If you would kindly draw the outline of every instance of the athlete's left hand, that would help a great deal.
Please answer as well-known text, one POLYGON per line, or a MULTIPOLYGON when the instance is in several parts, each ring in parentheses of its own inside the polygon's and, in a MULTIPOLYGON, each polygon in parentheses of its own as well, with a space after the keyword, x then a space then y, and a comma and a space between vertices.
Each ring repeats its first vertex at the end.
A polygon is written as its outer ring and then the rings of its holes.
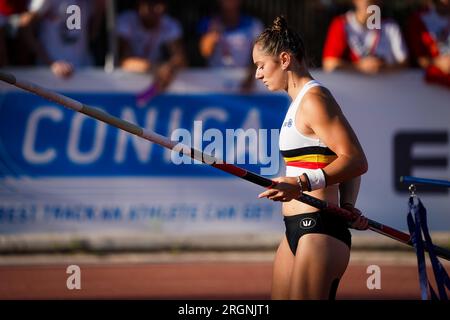
POLYGON ((258 198, 267 198, 274 201, 288 202, 292 200, 300 197, 301 193, 300 187, 297 182, 297 177, 280 177, 272 180, 278 183, 273 187, 258 195, 258 198))
POLYGON ((349 227, 358 230, 367 230, 368 228, 368 220, 366 217, 362 215, 361 211, 350 204, 346 204, 342 206, 342 208, 347 210, 358 215, 358 218, 349 224, 349 227))

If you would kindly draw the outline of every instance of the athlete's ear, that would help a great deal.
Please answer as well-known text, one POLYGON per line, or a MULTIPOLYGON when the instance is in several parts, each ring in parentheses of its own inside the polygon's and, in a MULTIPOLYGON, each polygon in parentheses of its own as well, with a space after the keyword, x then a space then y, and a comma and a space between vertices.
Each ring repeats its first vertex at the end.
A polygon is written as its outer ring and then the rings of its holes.
POLYGON ((291 59, 291 55, 288 53, 284 51, 280 53, 279 57, 281 65, 282 70, 286 70, 290 65, 291 59))

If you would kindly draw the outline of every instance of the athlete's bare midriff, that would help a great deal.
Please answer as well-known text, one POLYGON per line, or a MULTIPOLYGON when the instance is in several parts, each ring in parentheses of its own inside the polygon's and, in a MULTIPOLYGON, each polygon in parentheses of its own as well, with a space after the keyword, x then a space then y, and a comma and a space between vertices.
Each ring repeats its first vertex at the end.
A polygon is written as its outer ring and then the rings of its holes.
MULTIPOLYGON (((293 201, 283 203, 282 210, 282 215, 287 216, 295 215, 303 213, 310 213, 320 211, 318 209, 296 200, 291 200, 293 201)), ((319 199, 324 200, 330 203, 337 205, 338 203, 338 185, 334 185, 323 189, 317 190, 310 192, 306 192, 304 193, 319 199)))

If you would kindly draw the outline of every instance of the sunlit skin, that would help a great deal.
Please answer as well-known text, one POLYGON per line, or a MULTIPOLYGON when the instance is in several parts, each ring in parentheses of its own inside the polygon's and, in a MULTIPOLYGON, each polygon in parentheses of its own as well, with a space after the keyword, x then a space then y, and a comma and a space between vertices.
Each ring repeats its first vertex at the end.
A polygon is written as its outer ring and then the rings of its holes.
MULTIPOLYGON (((339 157, 328 166, 328 176, 327 180, 330 185, 353 178, 347 175, 338 173, 342 171, 341 166, 347 167, 351 165, 353 174, 362 175, 367 169, 367 163, 356 137, 347 122, 340 115, 340 110, 333 110, 337 105, 322 88, 318 87, 312 89, 306 94, 302 103, 302 110, 308 112, 311 116, 311 121, 320 122, 315 127, 316 131, 324 132, 321 138, 339 157), (335 119, 331 119, 331 124, 327 124, 331 112, 335 119), (324 109, 322 115, 318 106, 322 105, 324 109)), ((256 67, 255 78, 263 82, 269 91, 286 91, 293 101, 305 84, 313 79, 304 64, 299 62, 293 55, 287 52, 282 52, 276 57, 267 54, 260 45, 256 44, 253 50, 253 60, 256 67)), ((314 212, 318 209, 297 201, 291 201, 300 197, 300 190, 298 186, 296 177, 281 177, 273 179, 279 185, 262 193, 257 197, 283 202, 283 215, 290 215, 301 212, 314 212)), ((334 188, 325 188, 308 193, 313 196, 337 204, 339 196, 334 188)), ((317 134, 304 120, 308 115, 298 113, 296 119, 296 125, 299 130, 306 135, 317 138, 317 134)), ((351 225, 356 229, 367 229, 368 220, 362 216, 351 225)), ((353 209, 359 214, 359 210, 353 209)))

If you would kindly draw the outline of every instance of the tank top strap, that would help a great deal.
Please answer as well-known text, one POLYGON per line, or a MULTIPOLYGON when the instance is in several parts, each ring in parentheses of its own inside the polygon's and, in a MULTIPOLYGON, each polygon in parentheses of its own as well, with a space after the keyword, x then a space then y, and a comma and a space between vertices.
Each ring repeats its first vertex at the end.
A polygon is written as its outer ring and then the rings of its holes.
POLYGON ((290 108, 289 109, 289 113, 294 112, 295 114, 304 96, 311 88, 319 86, 321 86, 323 85, 319 82, 315 80, 310 80, 310 81, 306 83, 291 104, 290 108))

